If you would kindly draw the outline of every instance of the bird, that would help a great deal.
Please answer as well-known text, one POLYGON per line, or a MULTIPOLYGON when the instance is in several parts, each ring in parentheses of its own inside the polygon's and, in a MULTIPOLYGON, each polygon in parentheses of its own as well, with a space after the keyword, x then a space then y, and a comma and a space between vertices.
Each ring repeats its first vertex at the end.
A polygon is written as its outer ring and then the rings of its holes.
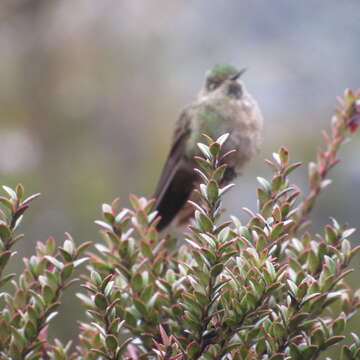
POLYGON ((247 90, 244 83, 240 79, 247 69, 238 70, 235 66, 227 64, 216 64, 205 74, 205 81, 195 101, 183 109, 176 123, 170 150, 161 173, 154 195, 154 208, 160 218, 155 228, 160 232, 172 223, 180 227, 186 225, 194 215, 194 207, 186 201, 189 200, 196 201, 197 197, 194 190, 201 183, 200 178, 194 171, 196 164, 194 157, 200 154, 197 144, 203 141, 202 133, 216 139, 227 132, 229 136, 222 149, 223 154, 231 150, 236 150, 226 158, 227 167, 220 185, 226 185, 239 175, 245 164, 256 155, 259 151, 262 140, 263 116, 256 101, 247 90))

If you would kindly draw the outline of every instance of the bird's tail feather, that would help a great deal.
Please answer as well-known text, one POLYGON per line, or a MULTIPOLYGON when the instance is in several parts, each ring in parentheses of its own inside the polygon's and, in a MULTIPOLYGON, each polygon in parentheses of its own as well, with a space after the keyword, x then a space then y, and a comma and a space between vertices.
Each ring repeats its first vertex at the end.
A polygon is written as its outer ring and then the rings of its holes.
POLYGON ((188 199, 194 187, 195 174, 186 170, 179 169, 168 184, 166 190, 162 192, 160 198, 156 199, 155 210, 157 210, 160 217, 161 215, 161 219, 157 226, 157 230, 160 231, 170 224, 174 218, 179 212, 181 210, 188 199))

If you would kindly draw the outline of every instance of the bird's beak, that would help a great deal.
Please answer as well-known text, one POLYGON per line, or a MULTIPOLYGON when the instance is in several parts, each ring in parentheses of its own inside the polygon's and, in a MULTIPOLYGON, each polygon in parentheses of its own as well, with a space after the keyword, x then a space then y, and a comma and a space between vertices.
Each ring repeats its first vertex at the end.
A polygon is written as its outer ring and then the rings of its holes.
POLYGON ((230 78, 230 80, 233 80, 234 81, 241 77, 243 74, 244 73, 247 71, 247 68, 244 68, 242 69, 230 78))

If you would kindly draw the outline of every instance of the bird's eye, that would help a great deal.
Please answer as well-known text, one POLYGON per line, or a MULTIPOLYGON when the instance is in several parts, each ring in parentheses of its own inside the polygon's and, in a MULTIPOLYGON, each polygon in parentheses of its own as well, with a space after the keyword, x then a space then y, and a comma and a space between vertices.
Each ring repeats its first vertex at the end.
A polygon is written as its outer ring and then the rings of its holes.
POLYGON ((208 85, 208 87, 207 85, 209 91, 212 91, 219 87, 220 83, 221 82, 214 81, 212 83, 211 81, 208 85))

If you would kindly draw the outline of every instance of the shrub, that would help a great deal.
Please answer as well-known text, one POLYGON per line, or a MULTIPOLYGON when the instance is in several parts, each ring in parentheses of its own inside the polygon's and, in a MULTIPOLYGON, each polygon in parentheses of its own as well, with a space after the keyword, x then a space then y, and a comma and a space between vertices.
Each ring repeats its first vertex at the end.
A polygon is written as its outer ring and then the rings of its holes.
MULTIPOLYGON (((321 235, 314 235, 305 229, 318 196, 330 183, 328 172, 339 160, 336 156, 341 145, 360 123, 360 92, 346 91, 334 116, 329 134, 324 132, 325 148, 318 151, 316 162, 309 164, 310 193, 303 196, 297 187, 290 184, 288 177, 300 164, 291 162, 287 149, 283 147, 267 163, 274 173, 270 180, 259 178, 257 214, 247 209, 249 221, 244 225, 235 217, 221 223, 221 198, 232 186, 221 188, 219 184, 224 170, 220 150, 227 137, 226 133, 215 141, 207 137, 200 147, 203 156, 197 158, 199 166, 197 172, 202 180, 199 203, 192 203, 195 209, 195 219, 185 235, 186 245, 180 245, 180 240, 158 234, 155 227, 159 219, 152 209, 154 201, 130 195, 131 209, 119 209, 119 200, 102 206, 103 220, 98 221, 103 239, 85 258, 82 254, 91 245, 88 241, 77 247, 69 234, 61 247, 56 248, 54 238, 38 244, 35 255, 25 261, 25 269, 15 281, 15 274, 4 275, 4 268, 14 253, 12 247, 22 237, 15 233, 29 204, 37 195, 24 199, 24 188, 19 184, 15 190, 5 187, 8 197, 1 197, 0 248, 0 287, 11 282, 13 291, 1 293, 0 344, 1 359, 186 359, 316 359, 331 346, 340 346, 347 323, 360 306, 360 299, 345 282, 345 277, 353 270, 348 266, 360 247, 352 248, 348 239, 355 230, 341 225, 334 219, 325 226, 321 235), (63 291, 74 282, 73 270, 88 259, 87 274, 78 297, 86 310, 88 321, 80 323, 79 344, 73 349, 57 340, 52 345, 47 338, 47 327, 57 312, 63 291)), ((342 347, 342 359, 360 359, 360 339, 353 333, 352 343, 342 347)))

